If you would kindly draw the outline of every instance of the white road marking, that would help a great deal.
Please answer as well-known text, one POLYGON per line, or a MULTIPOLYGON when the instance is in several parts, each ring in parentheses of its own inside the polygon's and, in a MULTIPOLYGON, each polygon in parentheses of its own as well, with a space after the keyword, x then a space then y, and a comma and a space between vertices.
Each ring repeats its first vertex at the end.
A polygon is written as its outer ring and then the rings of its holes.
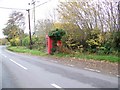
POLYGON ((115 75, 118 77, 120 77, 120 75, 115 75))
POLYGON ((11 59, 9 60, 11 61, 19 66, 24 69, 27 70, 27 68, 18 63, 11 59))
POLYGON ((99 72, 100 72, 102 71, 96 70, 94 71, 99 72))
POLYGON ((4 55, 2 56, 6 57, 8 56, 4 55))
POLYGON ((51 62, 58 63, 58 61, 52 60, 51 61, 51 62))
POLYGON ((73 67, 75 65, 69 64, 67 65, 73 67))
POLYGON ((4 55, 4 57, 8 57, 6 56, 4 55))
POLYGON ((4 50, 9 53, 15 54, 15 53, 8 50, 4 50))
POLYGON ((63 88, 55 84, 51 84, 53 87, 58 88, 63 88))
POLYGON ((1 53, 2 56, 7 57, 6 55, 2 54, 1 53))
POLYGON ((88 68, 84 68, 84 69, 96 72, 101 72, 98 70, 96 70, 88 68))

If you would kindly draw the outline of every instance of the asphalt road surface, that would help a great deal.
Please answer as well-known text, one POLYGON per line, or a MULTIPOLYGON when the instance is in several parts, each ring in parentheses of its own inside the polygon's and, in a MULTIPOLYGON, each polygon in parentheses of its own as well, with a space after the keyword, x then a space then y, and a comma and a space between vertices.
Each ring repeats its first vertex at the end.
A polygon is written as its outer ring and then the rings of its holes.
POLYGON ((58 63, 54 62, 51 61, 53 60, 46 60, 46 58, 42 57, 33 56, 21 54, 11 52, 11 51, 6 50, 6 47, 4 46, 0 46, 0 87, 3 88, 118 88, 118 77, 113 77, 101 74, 97 72, 87 71, 89 70, 84 70, 68 66, 62 65, 58 63))

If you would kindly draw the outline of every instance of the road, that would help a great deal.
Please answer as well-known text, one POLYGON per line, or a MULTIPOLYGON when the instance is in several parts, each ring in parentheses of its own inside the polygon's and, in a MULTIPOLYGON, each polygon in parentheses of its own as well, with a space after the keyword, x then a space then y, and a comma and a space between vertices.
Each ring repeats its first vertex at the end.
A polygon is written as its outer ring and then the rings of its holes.
POLYGON ((0 46, 0 80, 1 88, 118 88, 118 79, 119 78, 106 75, 100 74, 102 73, 94 72, 90 71, 76 68, 68 66, 62 65, 56 62, 52 62, 52 60, 47 60, 47 59, 43 57, 31 56, 30 55, 14 53, 5 49, 7 48, 4 46, 0 46))

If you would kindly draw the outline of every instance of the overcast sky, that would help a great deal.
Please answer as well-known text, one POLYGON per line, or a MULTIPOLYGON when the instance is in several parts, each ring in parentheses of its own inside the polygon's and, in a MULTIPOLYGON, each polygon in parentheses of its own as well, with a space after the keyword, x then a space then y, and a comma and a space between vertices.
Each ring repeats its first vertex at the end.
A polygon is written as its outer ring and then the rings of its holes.
MULTIPOLYGON (((17 10, 15 9, 4 9, 1 7, 11 8, 15 8, 26 9, 34 7, 31 5, 29 5, 27 4, 32 2, 32 0, 0 0, 0 37, 1 39, 4 35, 2 34, 2 30, 5 26, 5 25, 7 22, 9 15, 12 11, 17 10)), ((36 5, 38 5, 45 2, 49 1, 49 2, 42 5, 36 8, 36 20, 39 19, 43 19, 48 17, 50 12, 52 12, 50 11, 57 7, 58 1, 59 0, 36 0, 36 5)), ((26 17, 26 23, 27 21, 27 11, 25 10, 18 10, 24 13, 26 17)), ((32 13, 31 14, 31 20, 33 20, 33 13, 32 13)), ((31 9, 31 13, 32 11, 31 9)))
MULTIPOLYGON (((0 38, 1 38, 3 37, 2 30, 5 26, 5 25, 7 22, 9 15, 12 11, 13 11, 15 10, 8 9, 4 9, 1 7, 12 8, 16 8, 25 9, 32 8, 32 5, 29 5, 27 4, 32 2, 32 0, 0 0, 0 38)), ((36 8, 36 20, 41 19, 47 18, 49 16, 50 12, 52 12, 53 9, 57 7, 58 3, 58 1, 65 1, 63 0, 34 0, 36 1, 36 5, 38 5, 47 1, 49 1, 49 2, 36 8)), ((21 13, 22 11, 25 15, 26 19, 26 23, 28 22, 27 19, 28 18, 27 15, 27 11, 25 10, 21 10, 21 13)), ((33 22, 33 13, 31 13, 31 22, 33 22)), ((28 28, 27 29, 28 25, 26 24, 27 25, 26 28, 25 32, 27 32, 28 28)), ((108 0, 111 1, 117 1, 117 2, 120 0, 108 0)), ((100 1, 105 1, 103 0, 99 0, 100 1)), ((72 0, 68 0, 66 1, 70 1, 72 0)), ((99 1, 97 0, 95 0, 95 1, 99 1)), ((32 23, 31 25, 33 25, 32 23)))

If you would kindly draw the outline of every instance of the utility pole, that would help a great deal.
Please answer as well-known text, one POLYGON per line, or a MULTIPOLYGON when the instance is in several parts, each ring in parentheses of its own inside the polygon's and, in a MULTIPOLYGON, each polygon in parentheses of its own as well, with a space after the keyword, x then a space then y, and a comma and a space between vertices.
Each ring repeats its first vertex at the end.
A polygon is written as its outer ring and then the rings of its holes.
POLYGON ((118 31, 120 31, 120 0, 118 3, 118 31))
POLYGON ((28 11, 28 17, 29 29, 29 37, 30 41, 29 46, 30 44, 29 48, 32 49, 32 43, 31 32, 30 19, 30 9, 25 10, 28 11))
POLYGON ((35 27, 35 5, 36 1, 34 0, 32 0, 33 9, 34 21, 34 34, 36 32, 35 27))

